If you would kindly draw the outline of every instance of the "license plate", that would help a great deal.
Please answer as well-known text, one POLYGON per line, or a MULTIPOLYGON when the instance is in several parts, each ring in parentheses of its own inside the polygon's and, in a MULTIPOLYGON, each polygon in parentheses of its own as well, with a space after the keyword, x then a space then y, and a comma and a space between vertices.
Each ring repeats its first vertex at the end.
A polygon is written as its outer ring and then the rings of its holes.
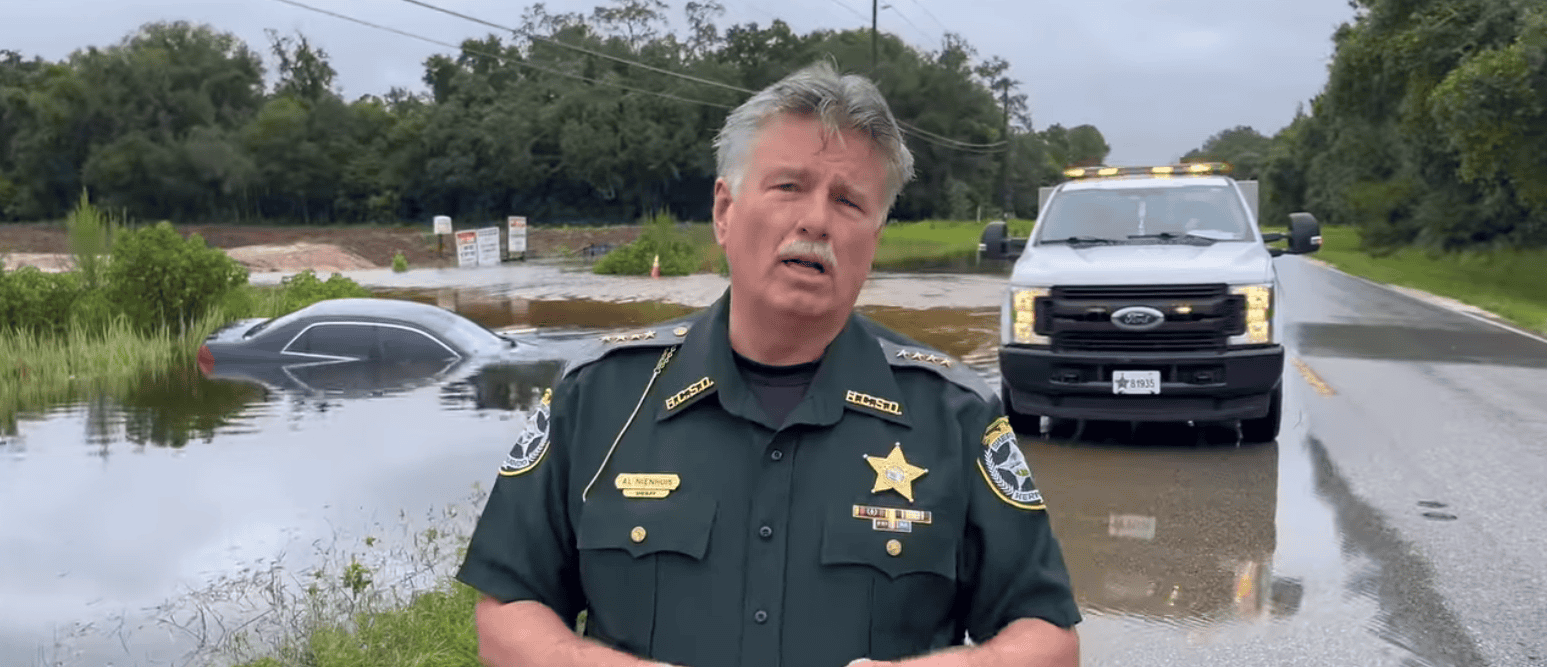
POLYGON ((1160 394, 1160 372, 1151 370, 1146 371, 1132 370, 1114 370, 1113 375, 1113 394, 1160 394))
POLYGON ((1112 513, 1109 516, 1109 536, 1148 540, 1153 540, 1156 534, 1157 520, 1154 516, 1134 515, 1128 515, 1112 513))

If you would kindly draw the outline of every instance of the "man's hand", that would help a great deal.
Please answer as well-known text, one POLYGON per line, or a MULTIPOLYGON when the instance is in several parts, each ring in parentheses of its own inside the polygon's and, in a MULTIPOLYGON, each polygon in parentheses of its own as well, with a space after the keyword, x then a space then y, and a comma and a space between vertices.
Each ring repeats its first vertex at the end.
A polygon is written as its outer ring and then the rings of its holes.
POLYGON ((475 610, 475 623, 478 637, 480 661, 491 667, 513 667, 519 665, 538 665, 557 667, 672 667, 663 663, 647 661, 578 636, 552 609, 538 602, 522 601, 505 604, 486 596, 477 603, 475 610))
POLYGON ((958 647, 926 655, 895 662, 859 661, 855 667, 1079 667, 1079 646, 1077 632, 1072 628, 1064 629, 1040 619, 1023 618, 1012 622, 988 642, 970 647, 958 647))

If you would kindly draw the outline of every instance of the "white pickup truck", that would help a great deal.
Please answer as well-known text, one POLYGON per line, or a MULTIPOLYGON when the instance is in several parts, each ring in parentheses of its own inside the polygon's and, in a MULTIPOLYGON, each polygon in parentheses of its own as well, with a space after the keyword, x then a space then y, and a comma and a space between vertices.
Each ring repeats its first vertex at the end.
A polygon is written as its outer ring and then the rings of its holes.
POLYGON ((1083 420, 1239 422, 1243 441, 1266 442, 1277 438, 1281 416, 1284 349, 1274 303, 1279 287, 1273 257, 1314 252, 1321 246, 1319 223, 1308 213, 1291 213, 1288 249, 1267 247, 1286 236, 1259 230, 1257 182, 1231 179, 1228 164, 1198 163, 1152 167, 1103 167, 1066 170, 1066 182, 1042 189, 1039 219, 1028 239, 1010 239, 1004 221, 987 225, 979 247, 983 258, 1016 260, 1001 310, 1000 362, 1004 405, 1016 430, 1040 434, 1042 417, 1083 420))

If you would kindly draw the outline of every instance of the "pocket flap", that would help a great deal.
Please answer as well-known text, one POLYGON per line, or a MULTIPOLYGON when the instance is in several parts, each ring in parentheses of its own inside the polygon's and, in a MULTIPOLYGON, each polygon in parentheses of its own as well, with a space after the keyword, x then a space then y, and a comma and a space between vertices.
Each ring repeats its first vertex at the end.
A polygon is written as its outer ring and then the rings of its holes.
POLYGON ((716 513, 716 502, 711 498, 697 497, 680 492, 664 499, 597 499, 587 503, 581 513, 577 540, 579 549, 621 549, 636 557, 661 552, 677 552, 701 560, 707 550, 711 531, 716 513))
POLYGON ((870 566, 880 570, 892 579, 913 573, 932 573, 951 580, 956 580, 956 538, 945 525, 915 525, 912 532, 904 533, 875 530, 870 521, 854 518, 851 514, 833 512, 828 515, 824 528, 820 559, 824 565, 853 564, 870 566), (895 546, 888 544, 895 540, 895 546))

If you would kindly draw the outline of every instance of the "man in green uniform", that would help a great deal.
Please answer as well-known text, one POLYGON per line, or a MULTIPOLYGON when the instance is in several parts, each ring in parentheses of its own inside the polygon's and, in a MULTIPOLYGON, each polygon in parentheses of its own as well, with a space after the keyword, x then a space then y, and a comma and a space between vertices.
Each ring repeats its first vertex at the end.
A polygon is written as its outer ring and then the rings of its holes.
POLYGON ((712 307, 682 320, 597 341, 596 351, 570 363, 502 465, 458 577, 485 595, 476 609, 481 658, 489 664, 593 667, 663 664, 703 667, 843 667, 850 664, 1071 666, 1078 664, 1077 605, 1040 495, 995 395, 974 372, 853 312, 890 207, 912 172, 912 159, 884 99, 869 81, 817 64, 768 87, 733 112, 719 136, 713 227, 730 265, 730 289, 712 307), (584 638, 570 630, 580 611, 587 611, 584 638))

